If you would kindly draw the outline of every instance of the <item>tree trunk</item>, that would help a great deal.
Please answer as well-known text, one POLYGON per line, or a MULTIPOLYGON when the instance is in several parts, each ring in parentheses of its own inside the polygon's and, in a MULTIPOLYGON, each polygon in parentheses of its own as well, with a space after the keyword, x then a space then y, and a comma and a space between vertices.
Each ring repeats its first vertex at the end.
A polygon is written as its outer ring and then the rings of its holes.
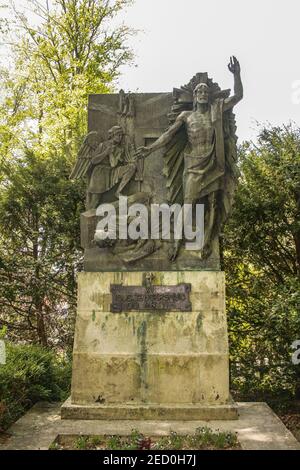
POLYGON ((45 347, 49 346, 48 345, 48 341, 45 326, 44 317, 42 312, 40 311, 36 313, 37 329, 38 343, 45 347))
POLYGON ((37 335, 38 341, 42 346, 47 347, 48 343, 48 339, 46 333, 45 320, 43 312, 43 297, 40 291, 40 273, 39 258, 39 254, 38 231, 39 233, 38 215, 36 212, 33 216, 34 225, 35 229, 35 239, 33 245, 33 256, 35 263, 35 285, 33 295, 33 302, 35 307, 36 317, 36 321, 37 335))

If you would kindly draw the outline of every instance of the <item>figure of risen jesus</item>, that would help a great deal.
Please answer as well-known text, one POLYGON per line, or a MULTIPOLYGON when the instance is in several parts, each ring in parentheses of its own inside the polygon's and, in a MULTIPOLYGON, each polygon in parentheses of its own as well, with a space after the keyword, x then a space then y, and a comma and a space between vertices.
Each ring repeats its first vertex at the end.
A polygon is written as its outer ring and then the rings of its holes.
MULTIPOLYGON (((140 157, 146 157, 155 151, 169 144, 183 125, 187 135, 187 144, 184 154, 183 199, 184 204, 195 204, 206 196, 206 209, 204 249, 209 251, 208 244, 219 228, 215 208, 217 191, 222 189, 222 177, 225 173, 225 163, 224 144, 222 124, 222 117, 223 113, 234 107, 243 97, 243 88, 240 73, 240 65, 237 59, 233 55, 228 66, 229 70, 234 76, 234 95, 214 103, 210 103, 209 88, 206 83, 199 83, 194 90, 194 111, 185 111, 178 115, 176 120, 151 146, 139 148, 138 153, 140 157)), ((171 261, 177 257, 181 241, 177 240, 170 256, 171 261)))

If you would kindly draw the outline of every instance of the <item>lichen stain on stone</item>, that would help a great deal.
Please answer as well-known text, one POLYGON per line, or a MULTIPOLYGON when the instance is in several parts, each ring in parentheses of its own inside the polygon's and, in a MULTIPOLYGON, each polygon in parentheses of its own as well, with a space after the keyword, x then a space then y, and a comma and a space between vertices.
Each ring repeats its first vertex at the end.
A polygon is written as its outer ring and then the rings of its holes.
POLYGON ((185 277, 183 272, 177 272, 177 283, 179 284, 183 282, 184 282, 184 277, 185 277))
POLYGON ((147 311, 147 315, 148 321, 152 325, 165 323, 166 319, 167 316, 169 312, 164 310, 156 310, 155 313, 150 312, 148 313, 147 311))
POLYGON ((197 315, 196 322, 196 328, 198 333, 200 333, 202 331, 203 327, 203 320, 202 316, 203 316, 201 312, 197 315))
POLYGON ((94 322, 96 317, 96 313, 95 310, 92 310, 92 321, 94 322))
POLYGON ((132 328, 133 334, 135 337, 136 331, 135 318, 134 316, 129 320, 132 320, 132 328))
POLYGON ((137 337, 140 342, 141 349, 141 353, 146 352, 147 352, 146 343, 147 326, 147 322, 144 320, 143 320, 137 329, 137 337))
POLYGON ((178 323, 183 326, 184 325, 186 324, 186 317, 185 313, 184 316, 181 312, 177 312, 175 318, 176 323, 178 323))
POLYGON ((98 339, 94 339, 91 343, 94 348, 98 346, 99 344, 99 340, 98 339))
POLYGON ((100 293, 95 293, 95 292, 90 296, 90 300, 94 303, 95 303, 99 306, 102 306, 104 302, 104 295, 100 293))
POLYGON ((166 359, 163 364, 164 365, 161 364, 165 370, 166 374, 169 374, 170 376, 174 376, 174 370, 176 370, 176 368, 180 369, 184 369, 187 374, 189 374, 189 370, 190 370, 192 366, 190 363, 189 359, 184 358, 180 357, 173 357, 166 359))
POLYGON ((87 330, 89 326, 89 320, 82 318, 80 318, 80 325, 79 322, 76 324, 76 335, 79 339, 81 335, 81 337, 84 338, 86 337, 87 330))
POLYGON ((126 359, 121 359, 117 357, 111 357, 107 363, 105 365, 105 370, 108 375, 112 375, 116 374, 116 371, 121 371, 123 372, 128 370, 129 365, 126 359))
POLYGON ((149 274, 153 275, 153 276, 151 281, 152 285, 159 285, 163 284, 164 274, 162 273, 155 272, 149 274))
POLYGON ((142 396, 142 401, 143 401, 147 400, 146 399, 145 395, 143 398, 143 390, 145 394, 145 392, 148 388, 147 377, 147 353, 148 355, 146 338, 147 336, 147 324, 146 320, 143 320, 137 329, 137 337, 139 341, 140 345, 140 380, 142 396))
POLYGON ((218 298, 220 294, 218 290, 214 291, 211 291, 211 297, 214 298, 218 298))
POLYGON ((218 310, 214 308, 212 310, 212 322, 215 323, 219 323, 219 310, 218 310))
POLYGON ((118 326, 114 329, 119 329, 121 324, 123 326, 121 327, 128 328, 130 325, 132 328, 132 332, 134 337, 136 333, 136 316, 134 313, 130 312, 122 312, 117 314, 118 322, 118 326))
POLYGON ((217 359, 216 357, 208 356, 207 357, 205 363, 205 368, 209 369, 213 369, 216 363, 217 359))
POLYGON ((122 284, 123 280, 123 273, 121 272, 115 272, 114 275, 114 283, 118 283, 122 284))

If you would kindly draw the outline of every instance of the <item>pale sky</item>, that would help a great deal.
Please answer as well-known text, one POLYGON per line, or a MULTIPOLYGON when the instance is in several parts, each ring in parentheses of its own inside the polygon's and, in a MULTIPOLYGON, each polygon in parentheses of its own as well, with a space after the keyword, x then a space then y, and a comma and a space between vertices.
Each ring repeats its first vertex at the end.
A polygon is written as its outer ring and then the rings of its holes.
POLYGON ((196 72, 207 72, 223 88, 233 88, 233 77, 227 69, 227 65, 230 55, 236 55, 241 64, 244 89, 244 100, 235 107, 237 119, 239 141, 253 137, 257 134, 255 121, 262 123, 281 124, 293 119, 300 127, 300 103, 293 102, 293 82, 300 90, 300 0, 184 0, 136 0, 134 6, 121 15, 126 24, 145 31, 132 39, 131 43, 137 55, 136 60, 137 67, 124 67, 119 85, 127 91, 153 92, 162 91, 171 91, 173 87, 179 87, 187 83, 196 72))

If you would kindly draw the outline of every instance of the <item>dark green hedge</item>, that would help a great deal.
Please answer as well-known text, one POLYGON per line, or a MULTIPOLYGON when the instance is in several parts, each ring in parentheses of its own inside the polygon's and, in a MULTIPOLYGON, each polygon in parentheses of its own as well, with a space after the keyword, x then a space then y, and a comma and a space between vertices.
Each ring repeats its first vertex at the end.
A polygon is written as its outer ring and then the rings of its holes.
POLYGON ((5 429, 35 403, 40 400, 53 401, 60 401, 66 399, 70 389, 71 367, 71 361, 67 358, 61 357, 55 352, 48 350, 36 345, 15 345, 8 343, 6 345, 6 365, 0 365, 0 429, 5 429))

